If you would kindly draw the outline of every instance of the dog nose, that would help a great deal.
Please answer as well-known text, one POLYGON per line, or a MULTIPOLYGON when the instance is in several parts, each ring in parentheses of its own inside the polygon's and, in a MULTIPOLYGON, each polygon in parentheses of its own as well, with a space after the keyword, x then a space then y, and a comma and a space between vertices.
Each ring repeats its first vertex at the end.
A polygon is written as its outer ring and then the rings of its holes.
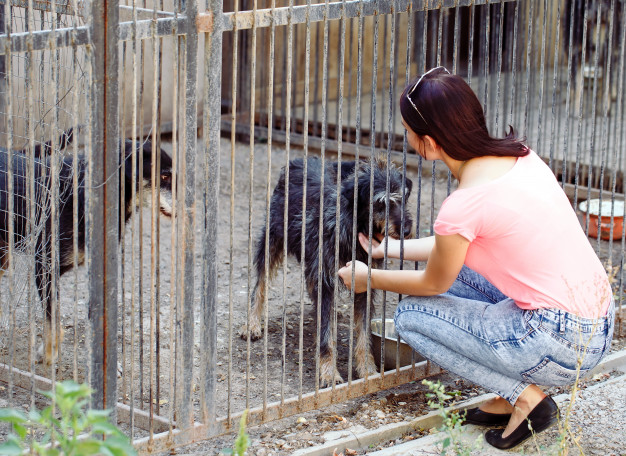
POLYGON ((410 220, 405 220, 404 233, 404 239, 412 237, 412 224, 410 220))

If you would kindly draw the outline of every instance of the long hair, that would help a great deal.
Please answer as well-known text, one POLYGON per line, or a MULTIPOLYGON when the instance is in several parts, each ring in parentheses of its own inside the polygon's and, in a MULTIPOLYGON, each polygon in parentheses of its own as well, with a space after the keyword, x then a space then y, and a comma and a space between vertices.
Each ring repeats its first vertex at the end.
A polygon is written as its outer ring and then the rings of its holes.
POLYGON ((512 126, 504 138, 492 137, 489 133, 481 104, 469 85, 459 76, 450 74, 444 71, 436 71, 426 76, 408 97, 417 80, 413 80, 404 90, 400 99, 400 111, 405 123, 419 136, 430 135, 450 157, 460 161, 482 156, 513 156, 518 157, 527 155, 529 151, 522 138, 517 137, 512 126))

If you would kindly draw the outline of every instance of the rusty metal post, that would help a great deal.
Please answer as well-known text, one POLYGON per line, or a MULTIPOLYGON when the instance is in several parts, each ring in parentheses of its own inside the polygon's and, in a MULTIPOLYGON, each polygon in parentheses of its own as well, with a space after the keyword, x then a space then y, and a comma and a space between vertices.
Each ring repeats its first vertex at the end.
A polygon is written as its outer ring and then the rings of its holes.
POLYGON ((91 386, 94 391, 91 402, 94 408, 115 410, 117 394, 117 284, 119 213, 118 209, 119 171, 120 164, 118 118, 118 27, 119 23, 118 0, 103 0, 92 4, 91 21, 93 83, 92 87, 91 134, 91 156, 88 161, 88 171, 86 203, 88 233, 86 237, 87 249, 87 266, 89 274, 89 317, 92 331, 91 386))

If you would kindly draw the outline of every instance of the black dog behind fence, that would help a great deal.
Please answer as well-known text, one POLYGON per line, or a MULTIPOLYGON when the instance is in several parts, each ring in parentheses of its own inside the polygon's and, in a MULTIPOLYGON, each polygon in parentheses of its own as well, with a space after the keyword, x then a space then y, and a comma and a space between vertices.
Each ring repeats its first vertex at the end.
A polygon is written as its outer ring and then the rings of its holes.
MULTIPOLYGON (((340 266, 352 260, 353 244, 353 216, 356 203, 356 231, 369 234, 370 212, 373 222, 372 234, 409 238, 412 234, 412 220, 406 206, 413 185, 394 165, 378 159, 372 166, 366 161, 342 161, 340 169, 338 162, 327 162, 322 170, 322 160, 315 158, 295 159, 289 162, 287 254, 304 263, 306 285, 310 299, 316 306, 321 292, 320 355, 320 379, 323 386, 343 381, 335 365, 336 355, 335 336, 331 323, 336 275, 335 254, 337 197, 340 203, 338 262, 340 266), (320 198, 323 184, 323 204, 322 259, 319 254, 320 218, 320 198), (303 223, 305 223, 304 260, 301 252, 303 223), (340 193, 337 194, 337 179, 341 179, 340 193), (306 214, 303 214, 303 198, 306 198, 306 214), (317 268, 322 261, 320 276, 317 268)), ((254 264, 256 269, 257 279, 252 298, 252 308, 248 322, 241 330, 241 337, 255 339, 261 338, 261 322, 266 296, 266 262, 268 262, 269 278, 273 277, 277 269, 284 260, 284 216, 286 192, 284 167, 274 190, 270 205, 269 219, 261 231, 257 240, 254 264), (266 258, 266 234, 269 238, 269 257, 266 258)), ((355 353, 357 372, 361 377, 377 371, 370 349, 370 337, 367 333, 367 293, 361 293, 354 296, 354 315, 356 339, 355 353)), ((367 263, 368 255, 357 242, 356 259, 367 263)), ((372 259, 372 267, 380 267, 382 261, 372 259)))
MULTIPOLYGON (((10 151, 0 148, 0 276, 7 268, 10 260, 8 251, 9 239, 9 227, 12 222, 16 250, 29 253, 29 245, 33 247, 36 285, 45 313, 44 332, 45 348, 40 348, 40 354, 48 364, 57 358, 61 334, 57 333, 56 341, 51 337, 52 319, 52 275, 54 271, 52 264, 52 203, 52 174, 51 170, 52 160, 58 160, 58 225, 56 231, 58 238, 58 254, 59 276, 70 270, 74 267, 74 176, 77 177, 78 193, 77 202, 77 226, 78 264, 83 263, 85 248, 85 200, 87 191, 85 182, 86 156, 80 155, 76 163, 72 156, 59 157, 53 154, 51 142, 47 142, 42 145, 37 145, 34 151, 35 157, 32 162, 26 151, 10 151), (12 160, 13 190, 13 207, 9 207, 9 160, 12 160), (34 181, 31 188, 29 180, 31 170, 34 181)), ((152 179, 152 144, 148 141, 134 145, 132 141, 126 139, 120 146, 120 171, 123 176, 125 188, 124 222, 128 221, 132 213, 133 197, 133 172, 132 153, 136 150, 135 176, 137 189, 141 186, 149 189, 152 179), (139 174, 139 164, 143 163, 143 175, 139 174)), ((172 160, 165 151, 160 150, 160 195, 159 208, 162 215, 171 216, 172 170, 172 160)), ((62 134, 59 140, 60 150, 73 140, 72 130, 68 130, 62 134)))

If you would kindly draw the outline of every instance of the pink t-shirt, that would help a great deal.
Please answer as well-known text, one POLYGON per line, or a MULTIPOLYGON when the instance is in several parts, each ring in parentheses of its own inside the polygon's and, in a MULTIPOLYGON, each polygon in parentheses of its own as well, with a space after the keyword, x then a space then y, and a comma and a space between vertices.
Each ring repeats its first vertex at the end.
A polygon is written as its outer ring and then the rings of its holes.
POLYGON ((494 181, 474 187, 458 189, 448 196, 442 205, 434 226, 437 235, 460 234, 470 242, 465 261, 466 265, 482 275, 523 309, 558 308, 589 319, 604 316, 610 303, 611 291, 605 270, 587 238, 569 201, 550 169, 532 150, 527 156, 518 158, 512 169, 494 181))

